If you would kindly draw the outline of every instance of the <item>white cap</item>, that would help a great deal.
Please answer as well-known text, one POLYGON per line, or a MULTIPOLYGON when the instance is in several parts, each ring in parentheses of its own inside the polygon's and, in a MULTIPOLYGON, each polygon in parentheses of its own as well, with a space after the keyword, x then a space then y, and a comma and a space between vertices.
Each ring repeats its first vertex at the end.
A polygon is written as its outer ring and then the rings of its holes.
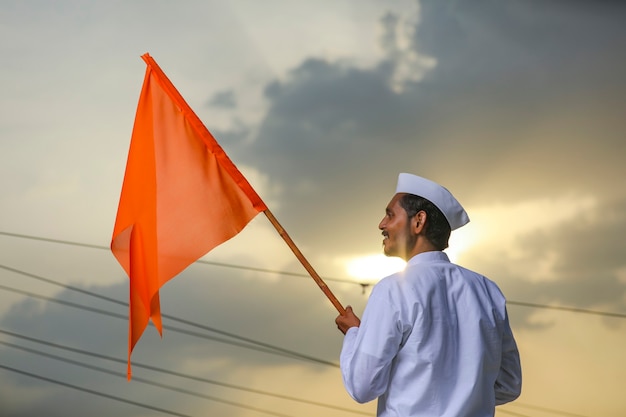
POLYGON ((461 205, 446 188, 432 181, 412 174, 404 173, 400 173, 398 179, 396 193, 408 193, 422 197, 433 203, 444 215, 450 225, 452 231, 461 227, 469 222, 469 217, 461 205))

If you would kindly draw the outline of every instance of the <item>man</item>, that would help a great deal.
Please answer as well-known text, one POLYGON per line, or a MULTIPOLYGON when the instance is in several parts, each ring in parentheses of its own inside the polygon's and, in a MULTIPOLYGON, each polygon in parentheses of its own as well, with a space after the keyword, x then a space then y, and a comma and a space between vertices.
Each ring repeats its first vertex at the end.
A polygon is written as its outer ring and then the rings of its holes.
POLYGON ((518 350, 508 320, 504 297, 495 283, 476 273, 451 263, 444 252, 451 232, 469 222, 466 212, 447 189, 427 179, 404 173, 399 175, 396 192, 386 209, 386 213, 379 225, 382 231, 384 252, 387 256, 398 256, 408 262, 405 270, 381 280, 373 289, 361 321, 348 305, 346 313, 335 318, 338 328, 345 334, 340 362, 345 388, 356 401, 362 403, 378 398, 378 417, 479 417, 494 416, 496 405, 512 401, 521 394, 521 370, 518 350))

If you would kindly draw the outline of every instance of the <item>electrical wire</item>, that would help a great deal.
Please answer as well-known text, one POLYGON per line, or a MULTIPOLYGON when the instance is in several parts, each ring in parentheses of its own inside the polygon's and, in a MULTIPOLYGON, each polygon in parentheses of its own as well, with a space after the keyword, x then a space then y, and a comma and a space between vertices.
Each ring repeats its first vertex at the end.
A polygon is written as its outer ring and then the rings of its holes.
MULTIPOLYGON (((181 373, 154 366, 135 362, 134 367, 145 369, 194 381, 202 382, 223 387, 286 400, 323 407, 355 414, 370 415, 370 413, 329 404, 245 387, 181 373)), ((124 364, 125 360, 60 344, 47 341, 0 329, 0 333, 13 337, 55 348, 110 361, 124 364)), ((110 370, 41 351, 7 342, 0 341, 0 344, 31 353, 69 363, 124 378, 126 374, 110 371, 110 370)), ((513 406, 541 411, 571 417, 587 417, 583 415, 555 409, 522 403, 517 401, 498 408, 498 412, 520 417, 529 417, 528 415, 502 408, 513 406)), ((203 398, 228 403, 228 401, 198 393, 158 383, 135 376, 132 380, 203 398)))
POLYGON ((514 301, 507 300, 507 304, 521 306, 526 307, 546 309, 563 311, 593 315, 618 318, 626 318, 626 313, 618 313, 601 311, 585 309, 580 308, 563 306, 553 305, 548 305, 533 303, 514 301))
MULTIPOLYGON (((626 318, 626 313, 620 313, 600 311, 573 307, 563 306, 507 300, 507 304, 525 307, 564 311, 618 318, 626 318)), ((236 269, 267 273, 279 274, 279 275, 303 277, 308 278, 309 276, 305 274, 276 270, 238 265, 234 264, 215 262, 200 259, 195 262, 198 263, 221 267, 226 267, 236 269)), ((0 231, 0 235, 39 241, 69 245, 83 247, 109 250, 110 248, 106 246, 82 243, 78 242, 27 235, 0 231)), ((353 284, 358 285, 365 289, 374 284, 366 282, 359 282, 355 281, 329 277, 325 277, 324 280, 340 282, 346 284, 353 284)))
POLYGON ((54 384, 63 386, 109 399, 129 404, 178 417, 192 417, 192 416, 157 407, 120 397, 104 393, 83 387, 71 384, 61 381, 43 376, 0 364, 0 368, 16 373, 38 379, 54 384))
MULTIPOLYGON (((284 414, 246 405, 238 402, 231 401, 197 392, 177 387, 172 385, 161 383, 135 376, 133 381, 185 394, 226 404, 233 406, 263 413, 279 417, 292 417, 284 414)), ((105 368, 56 355, 49 353, 26 347, 2 341, 0 341, 0 344, 41 356, 49 358, 99 372, 115 376, 123 379, 127 378, 125 373, 113 371, 105 368)))
MULTIPOLYGON (((370 413, 363 412, 356 410, 320 402, 265 391, 222 382, 206 378, 194 376, 134 361, 133 366, 136 368, 141 368, 190 380, 256 394, 266 396, 308 404, 356 414, 370 415, 370 413)), ((13 337, 51 347, 117 363, 125 364, 126 360, 117 358, 110 356, 84 350, 24 335, 14 332, 0 329, 0 333, 13 337)), ((0 341, 1 344, 43 355, 48 357, 50 354, 39 351, 32 350, 28 348, 6 342, 0 341)), ((133 377, 133 380, 139 380, 138 377, 133 377)), ((124 377, 126 374, 119 374, 124 377)), ((105 371, 109 374, 109 369, 105 371)))
MULTIPOLYGON (((255 345, 291 356, 336 367, 338 367, 338 364, 320 359, 307 355, 266 343, 208 326, 185 319, 166 314, 162 314, 163 318, 215 333, 255 345)), ((71 285, 65 284, 57 281, 0 264, 0 268, 18 274, 57 286, 66 289, 84 294, 107 301, 123 306, 128 308, 128 304, 122 301, 71 285)), ((186 331, 186 334, 196 335, 197 334, 186 331)), ((181 329, 177 331, 183 332, 181 329)))
POLYGON ((497 409, 499 413, 503 413, 511 415, 518 417, 531 417, 527 415, 515 412, 499 408, 497 409))
MULTIPOLYGON (((281 275, 306 278, 310 278, 310 275, 300 273, 256 267, 243 266, 234 264, 210 261, 199 259, 195 263, 238 269, 242 269, 250 271, 276 274, 281 275)), ((67 245, 106 250, 110 250, 110 247, 100 245, 90 244, 66 240, 48 238, 0 231, 0 235, 19 238, 67 245)), ((358 285, 364 288, 372 285, 372 283, 366 282, 360 282, 356 281, 330 277, 324 277, 324 281, 333 281, 347 284, 358 285)))
MULTIPOLYGON (((301 357, 301 354, 216 329, 176 317, 163 315, 165 318, 237 339, 243 340, 254 345, 265 346, 269 349, 256 349, 251 346, 171 327, 167 328, 169 330, 269 353, 277 354, 274 350, 281 351, 290 357, 301 357)), ((177 376, 256 393, 331 408, 336 406, 247 388, 182 374, 142 364, 135 364, 135 366, 171 374, 177 376)), ((158 408, 76 386, 13 368, 0 364, 0 368, 97 395, 177 416, 191 417, 185 415, 158 408)), ((559 306, 508 300, 507 304, 525 307, 548 309, 620 318, 626 318, 626 314, 592 310, 573 307, 559 306)), ((124 302, 76 287, 60 283, 56 281, 0 264, 0 268, 16 273, 28 276, 45 282, 121 305, 128 306, 124 302)), ((42 296, 24 291, 0 285, 0 289, 19 293, 25 295, 126 320, 127 317, 95 308, 42 296)), ((215 266, 292 276, 309 277, 304 274, 201 260, 195 262, 215 266)), ((110 249, 104 246, 4 232, 0 231, 0 235, 99 249, 110 249)), ((511 405, 573 417, 586 417, 579 414, 515 402, 511 405)), ((93 366, 42 352, 0 341, 1 344, 60 360, 91 368, 93 366)), ((192 395, 207 397, 203 394, 189 392, 149 381, 142 380, 144 382, 192 395)), ((335 281, 351 284, 357 284, 365 288, 372 284, 334 278, 324 278, 330 281, 335 281)), ((506 409, 498 408, 499 412, 520 417, 528 417, 527 415, 506 409)), ((124 360, 104 356, 75 349, 78 352, 124 363, 124 360)), ((9 332, 0 329, 0 332, 42 343, 46 342, 9 332)), ((368 414, 355 410, 340 408, 344 411, 360 414, 368 414)), ((62 345, 50 344, 52 346, 74 350, 74 348, 64 347, 62 345)), ((321 361, 333 366, 338 367, 336 363, 321 361)), ((97 370, 108 373, 112 372, 102 368, 97 370)), ((126 377, 120 373, 112 373, 118 376, 126 377)), ((273 415, 284 416, 270 411, 273 415)), ((217 398, 216 401, 228 401, 217 398)), ((312 358, 315 362, 320 360, 312 358)), ((268 410, 255 410, 263 412, 268 410)))
POLYGON ((569 417, 588 417, 586 416, 566 411, 557 410, 545 407, 538 406, 526 404, 516 401, 506 405, 525 408, 557 414, 569 417))
MULTIPOLYGON (((135 367, 156 371, 184 378, 254 393, 264 395, 325 407, 358 414, 368 415, 370 413, 364 413, 359 411, 303 399, 243 387, 232 384, 228 384, 204 378, 196 377, 140 363, 134 363, 135 367)), ((59 344, 48 342, 16 333, 0 329, 0 333, 46 345, 120 363, 126 363, 126 361, 108 356, 73 348, 59 344)), ((0 289, 5 289, 25 295, 79 308, 83 308, 89 311, 113 316, 118 318, 127 319, 124 316, 77 304, 34 294, 0 285, 0 289)), ((573 417, 586 417, 579 414, 515 402, 509 405, 513 405, 573 417)), ((528 417, 527 415, 506 409, 498 408, 499 412, 520 417, 528 417)), ((22 350, 31 351, 30 349, 0 341, 0 344, 11 346, 22 350)), ((205 335, 193 334, 197 336, 228 343, 231 342, 209 337, 205 335)), ((103 372, 110 373, 119 376, 125 377, 125 374, 115 373, 108 370, 103 370, 103 372)), ((51 357, 57 359, 56 355, 41 352, 41 355, 51 357)), ((218 398, 215 401, 223 402, 228 400, 222 400, 218 398)), ((178 388, 174 387, 173 390, 181 392, 178 388)), ((65 357, 58 360, 66 361, 65 357)), ((183 392, 192 395, 196 394, 188 392, 183 392)), ((242 347, 251 348, 245 345, 241 345, 242 347)), ((134 377, 135 380, 141 380, 137 377, 134 377)), ((156 385, 164 388, 168 388, 161 385, 156 385)), ((204 396, 204 394, 199 394, 196 396, 204 396)), ((80 362, 75 364, 82 366, 80 362)), ((91 367, 89 364, 84 367, 91 367)), ((177 330, 171 328, 168 330, 177 330)))
MULTIPOLYGON (((232 345, 261 352, 313 362, 320 364, 337 368, 340 366, 337 363, 301 354, 297 352, 280 348, 274 349, 264 348, 260 346, 252 345, 215 337, 200 333, 176 327, 163 325, 164 330, 166 330, 189 335, 209 340, 215 341, 232 345)), ((31 292, 10 287, 0 284, 0 290, 3 290, 50 302, 88 311, 120 319, 127 320, 127 316, 105 310, 76 303, 36 294, 31 292)))

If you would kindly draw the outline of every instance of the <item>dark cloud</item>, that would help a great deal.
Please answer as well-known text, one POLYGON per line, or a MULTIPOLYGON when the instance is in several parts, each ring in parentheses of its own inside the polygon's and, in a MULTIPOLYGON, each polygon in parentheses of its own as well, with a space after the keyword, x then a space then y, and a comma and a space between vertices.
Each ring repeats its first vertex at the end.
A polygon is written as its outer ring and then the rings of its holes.
POLYGON ((212 98, 210 98, 208 102, 208 106, 215 107, 229 108, 230 109, 235 108, 237 103, 235 93, 232 89, 230 90, 226 90, 215 93, 212 98))
MULTIPOLYGON (((342 340, 334 325, 335 311, 310 278, 284 277, 263 273, 196 264, 164 287, 161 292, 162 313, 201 325, 335 364, 342 340)), ((137 365, 142 363, 216 381, 252 388, 252 382, 246 379, 233 380, 232 375, 276 371, 282 368, 301 368, 304 373, 338 372, 337 368, 309 360, 293 358, 284 352, 277 354, 262 351, 270 348, 247 349, 248 342, 165 318, 163 338, 149 325, 133 352, 134 376, 245 404, 249 402, 244 392, 177 378, 147 370, 137 365), (172 328, 207 336, 201 337, 176 331, 172 328)), ((28 298, 11 307, 0 322, 0 329, 20 334, 27 328, 26 336, 95 353, 125 359, 127 343, 127 320, 52 302, 43 302, 28 298)), ((180 413, 183 408, 178 402, 179 395, 163 389, 156 398, 154 388, 149 390, 138 381, 127 382, 121 378, 0 345, 0 351, 4 364, 21 363, 20 370, 100 392, 168 409, 174 404, 180 413)), ((116 402, 25 376, 10 377, 13 389, 21 389, 30 400, 17 409, 39 416, 55 396, 71 396, 72 415, 79 415, 81 410, 92 416, 109 416, 116 402), (45 395, 35 396, 30 389, 52 387, 45 395), (107 403, 100 414, 94 403, 107 403)), ((50 347, 3 334, 2 340, 76 360, 124 375, 126 370, 125 365, 50 347)), ((127 307, 69 290, 63 290, 52 298, 126 316, 127 307)), ((94 293, 120 300, 127 299, 127 284, 81 287, 94 293)), ((235 416, 242 411, 236 407, 225 408, 221 403, 191 398, 194 404, 203 404, 202 409, 235 416)), ((141 408, 120 403, 119 412, 125 415, 143 415, 141 408)), ((280 391, 268 381, 262 388, 266 391, 280 391)), ((71 409, 60 406, 51 412, 64 413, 71 409)), ((7 400, 4 404, 17 404, 19 399, 7 400)), ((305 393, 294 396, 306 399, 305 393)))
POLYGON ((413 51, 437 59, 437 64, 420 82, 408 82, 403 92, 395 92, 390 85, 399 61, 392 34, 400 19, 390 13, 383 19, 385 48, 389 53, 388 59, 368 70, 312 57, 293 70, 288 79, 271 83, 265 90, 270 107, 252 146, 239 149, 236 158, 257 167, 282 188, 280 216, 290 224, 307 223, 299 229, 306 241, 330 253, 351 246, 355 251, 373 249, 378 218, 393 189, 397 172, 409 170, 445 183, 466 204, 515 201, 563 192, 591 191, 603 195, 615 192, 609 181, 625 173, 620 157, 626 150, 623 139, 626 123, 620 112, 626 105, 626 88, 621 81, 626 65, 622 51, 626 49, 626 32, 623 28, 624 8, 615 7, 593 8, 584 2, 544 4, 512 1, 447 2, 427 1, 421 3, 421 19, 414 32, 413 51), (310 216, 311 207, 317 207, 317 216, 310 216))
MULTIPOLYGON (((468 207, 515 203, 530 199, 574 195, 595 198, 597 206, 562 224, 529 233, 516 242, 517 258, 497 247, 486 253, 473 253, 482 272, 497 282, 511 300, 625 312, 622 252, 626 223, 626 197, 619 181, 624 177, 626 85, 622 81, 626 68, 625 8, 610 2, 555 1, 424 1, 420 2, 420 21, 413 30, 404 32, 404 17, 388 13, 382 18, 384 60, 369 69, 313 56, 300 62, 285 78, 268 83, 264 94, 270 108, 264 120, 254 128, 236 120, 228 131, 212 130, 218 139, 233 146, 232 160, 258 169, 281 193, 276 215, 316 267, 336 272, 332 256, 376 252, 381 240, 376 226, 391 195, 398 171, 411 171, 445 183, 468 207), (409 52, 433 58, 438 63, 418 82, 409 77, 399 91, 392 84, 409 52), (550 266, 545 281, 519 273, 530 265, 550 266), (414 33, 410 52, 401 47, 399 33, 414 33)), ((326 360, 337 360, 341 339, 333 324, 336 312, 311 280, 195 264, 162 289, 163 313, 326 360)), ((328 367, 167 330, 162 340, 150 326, 138 344, 132 359, 239 385, 254 384, 272 392, 274 373, 291 367, 294 377, 326 372, 328 367), (261 374, 262 383, 250 379, 261 374)), ((127 320, 29 299, 12 306, 0 321, 2 328, 53 342, 126 358, 127 320)), ((7 415, 145 415, 145 411, 0 370, 3 376, 0 406, 7 415)), ((244 415, 243 411, 209 402, 184 399, 108 376, 0 346, 2 362, 64 381, 183 412, 202 409, 207 415, 244 415)), ((160 376, 137 367, 134 374, 250 404, 255 402, 246 395, 160 376)), ((367 297, 354 285, 330 283, 339 300, 361 312, 367 297)), ((125 317, 127 308, 64 290, 54 297, 116 312, 125 317)), ((509 308, 514 326, 535 326, 530 315, 542 311, 524 307, 509 308)), ((128 299, 126 284, 83 287, 122 300, 128 299)), ((237 112, 234 90, 223 89, 208 102, 237 112)), ((231 260, 238 265, 255 265, 275 269, 274 259, 253 260, 251 256, 231 260)), ((126 366, 90 359, 92 363, 123 373, 126 366)), ((295 259, 288 270, 301 271, 295 259)), ((184 327, 166 319, 165 326, 184 327)), ((110 30, 102 30, 103 39, 109 39, 110 30)), ((206 17, 195 14, 200 26, 206 17)), ((23 343, 3 335, 2 340, 23 343)))
MULTIPOLYGON (((172 360, 182 352, 185 359, 198 359, 206 357, 206 350, 189 347, 195 344, 203 344, 215 354, 231 357, 233 349, 241 349, 242 355, 237 355, 237 364, 231 365, 246 367, 256 363, 293 364, 293 359, 252 349, 247 357, 245 347, 233 347, 231 343, 247 345, 247 342, 224 335, 220 331, 249 338, 267 344, 288 348, 290 344, 298 345, 302 337, 312 337, 306 344, 311 350, 302 354, 333 362, 339 340, 334 329, 328 330, 328 323, 315 317, 334 319, 332 307, 319 291, 311 290, 312 279, 266 276, 258 272, 244 272, 213 266, 195 265, 161 290, 162 313, 175 319, 164 318, 164 341, 174 344, 172 360), (299 323, 305 323, 315 337, 293 330, 299 323), (190 326, 174 318, 184 318, 207 328, 190 326), (307 311, 301 311, 296 307, 306 299, 307 311), (334 343, 319 339, 319 335, 327 335, 334 343), (217 329, 214 334, 205 328, 217 329), (193 334, 211 336, 205 338, 193 334)), ((64 290, 53 298, 61 303, 38 301, 34 299, 27 299, 11 307, 0 322, 2 329, 17 333, 24 328, 31 329, 39 338, 53 343, 59 342, 85 350, 105 352, 114 352, 113 356, 125 359, 127 343, 127 307, 70 290, 64 290), (83 310, 67 303, 83 305, 83 310)), ((107 287, 88 287, 86 291, 119 300, 127 300, 127 284, 107 287)), ((142 339, 136 350, 138 356, 160 344, 156 330, 149 325, 144 334, 146 341, 142 339)), ((146 359, 156 359, 152 355, 146 359)))
POLYGON ((390 150, 394 139, 403 140, 387 127, 403 124, 410 119, 401 117, 410 107, 403 104, 403 97, 394 94, 387 85, 386 69, 381 67, 376 72, 334 65, 320 59, 310 59, 294 70, 289 81, 273 83, 267 87, 266 94, 271 103, 270 111, 261 126, 255 142, 246 155, 239 155, 235 158, 256 166, 282 188, 280 218, 286 226, 305 221, 306 225, 299 227, 300 237, 318 247, 354 244, 362 234, 356 231, 350 236, 336 233, 341 216, 302 216, 313 207, 325 207, 322 213, 345 212, 346 203, 352 205, 355 223, 347 225, 347 228, 371 226, 372 235, 376 234, 376 221, 367 210, 373 200, 382 203, 389 195, 389 186, 395 179, 395 174, 380 176, 380 166, 386 159, 380 145, 388 140, 390 150))
MULTIPOLYGON (((513 257, 504 253, 490 253, 491 257, 469 251, 467 258, 480 257, 483 272, 497 282, 511 301, 584 309, 595 311, 622 314, 626 312, 626 283, 620 275, 626 268, 626 260, 622 257, 626 227, 626 198, 601 202, 595 210, 583 209, 572 219, 549 228, 521 236, 516 243, 514 248, 520 255, 513 257), (520 273, 520 269, 531 272, 520 273)), ((511 307, 511 319, 515 325, 534 327, 532 316, 539 311, 534 307, 511 307)))

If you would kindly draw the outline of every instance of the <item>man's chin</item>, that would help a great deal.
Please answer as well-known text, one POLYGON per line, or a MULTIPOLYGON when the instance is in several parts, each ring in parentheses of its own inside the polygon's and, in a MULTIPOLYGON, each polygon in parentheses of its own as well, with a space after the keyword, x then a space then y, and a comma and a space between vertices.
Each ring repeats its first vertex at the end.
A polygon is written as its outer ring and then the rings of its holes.
POLYGON ((392 249, 388 249, 384 244, 383 246, 383 254, 388 257, 393 257, 398 256, 392 249))

